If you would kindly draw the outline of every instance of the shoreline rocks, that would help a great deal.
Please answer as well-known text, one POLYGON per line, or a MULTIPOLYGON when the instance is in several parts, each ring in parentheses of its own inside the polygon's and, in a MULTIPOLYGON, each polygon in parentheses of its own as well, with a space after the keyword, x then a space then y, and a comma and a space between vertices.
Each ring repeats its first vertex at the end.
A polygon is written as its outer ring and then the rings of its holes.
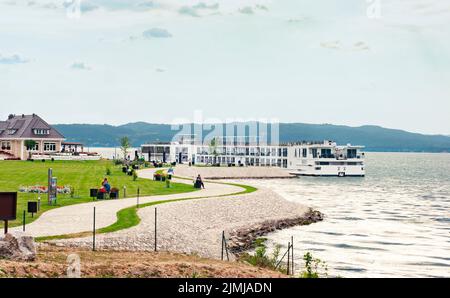
POLYGON ((284 229, 295 226, 307 225, 318 222, 323 220, 323 214, 317 210, 309 209, 309 211, 304 215, 300 217, 280 219, 278 220, 270 220, 248 227, 233 230, 229 233, 228 242, 228 247, 230 252, 237 255, 253 248, 256 240, 261 237, 266 235, 271 232, 284 229))
POLYGON ((36 248, 35 243, 33 237, 20 234, 14 235, 9 233, 0 238, 0 258, 11 260, 20 261, 34 261, 36 258, 36 248))

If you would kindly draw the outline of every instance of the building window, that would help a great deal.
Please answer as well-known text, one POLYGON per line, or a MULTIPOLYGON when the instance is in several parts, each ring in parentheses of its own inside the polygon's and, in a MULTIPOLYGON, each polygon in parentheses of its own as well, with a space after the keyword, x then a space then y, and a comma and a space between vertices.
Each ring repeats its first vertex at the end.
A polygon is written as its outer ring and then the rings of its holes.
POLYGON ((48 135, 50 134, 50 130, 48 129, 34 129, 33 132, 35 135, 48 135))
POLYGON ((1 150, 11 150, 11 143, 8 141, 5 141, 1 142, 1 150))
POLYGON ((44 151, 56 151, 56 144, 54 143, 44 143, 44 151))
POLYGON ((302 153, 303 158, 306 158, 307 156, 307 149, 305 148, 303 148, 302 153))
POLYGON ((9 129, 8 132, 9 135, 12 135, 16 133, 16 130, 14 129, 9 129))

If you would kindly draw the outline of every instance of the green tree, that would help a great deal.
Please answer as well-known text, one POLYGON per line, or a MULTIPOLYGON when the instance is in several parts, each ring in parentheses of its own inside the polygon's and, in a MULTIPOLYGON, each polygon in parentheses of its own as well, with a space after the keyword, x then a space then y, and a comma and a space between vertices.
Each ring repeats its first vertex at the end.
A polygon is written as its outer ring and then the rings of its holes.
POLYGON ((125 136, 120 139, 120 143, 122 154, 123 152, 124 160, 126 160, 127 159, 128 151, 130 147, 130 142, 128 137, 126 136, 125 136))
POLYGON ((25 146, 27 150, 29 155, 29 159, 31 159, 32 154, 31 151, 36 145, 37 144, 36 141, 32 140, 25 140, 24 145, 25 146))

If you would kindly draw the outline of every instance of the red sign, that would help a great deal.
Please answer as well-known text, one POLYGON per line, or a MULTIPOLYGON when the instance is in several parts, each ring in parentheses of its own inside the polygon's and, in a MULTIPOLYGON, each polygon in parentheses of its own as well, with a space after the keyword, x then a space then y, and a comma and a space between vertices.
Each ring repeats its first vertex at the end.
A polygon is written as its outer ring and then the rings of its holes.
POLYGON ((16 219, 17 205, 17 192, 0 192, 0 220, 7 221, 16 219))

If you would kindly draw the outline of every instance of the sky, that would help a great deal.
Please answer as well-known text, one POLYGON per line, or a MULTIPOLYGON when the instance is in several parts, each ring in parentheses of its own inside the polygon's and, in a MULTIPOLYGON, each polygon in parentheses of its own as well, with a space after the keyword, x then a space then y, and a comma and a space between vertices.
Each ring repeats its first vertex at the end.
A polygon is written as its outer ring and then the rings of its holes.
POLYGON ((50 123, 105 123, 115 125, 138 121, 161 123, 194 120, 194 111, 201 111, 205 121, 276 119, 282 122, 327 123, 355 126, 376 125, 422 133, 450 135, 450 2, 438 0, 239 0, 80 0, 0 0, 0 119, 6 119, 8 114, 37 113, 50 123))

